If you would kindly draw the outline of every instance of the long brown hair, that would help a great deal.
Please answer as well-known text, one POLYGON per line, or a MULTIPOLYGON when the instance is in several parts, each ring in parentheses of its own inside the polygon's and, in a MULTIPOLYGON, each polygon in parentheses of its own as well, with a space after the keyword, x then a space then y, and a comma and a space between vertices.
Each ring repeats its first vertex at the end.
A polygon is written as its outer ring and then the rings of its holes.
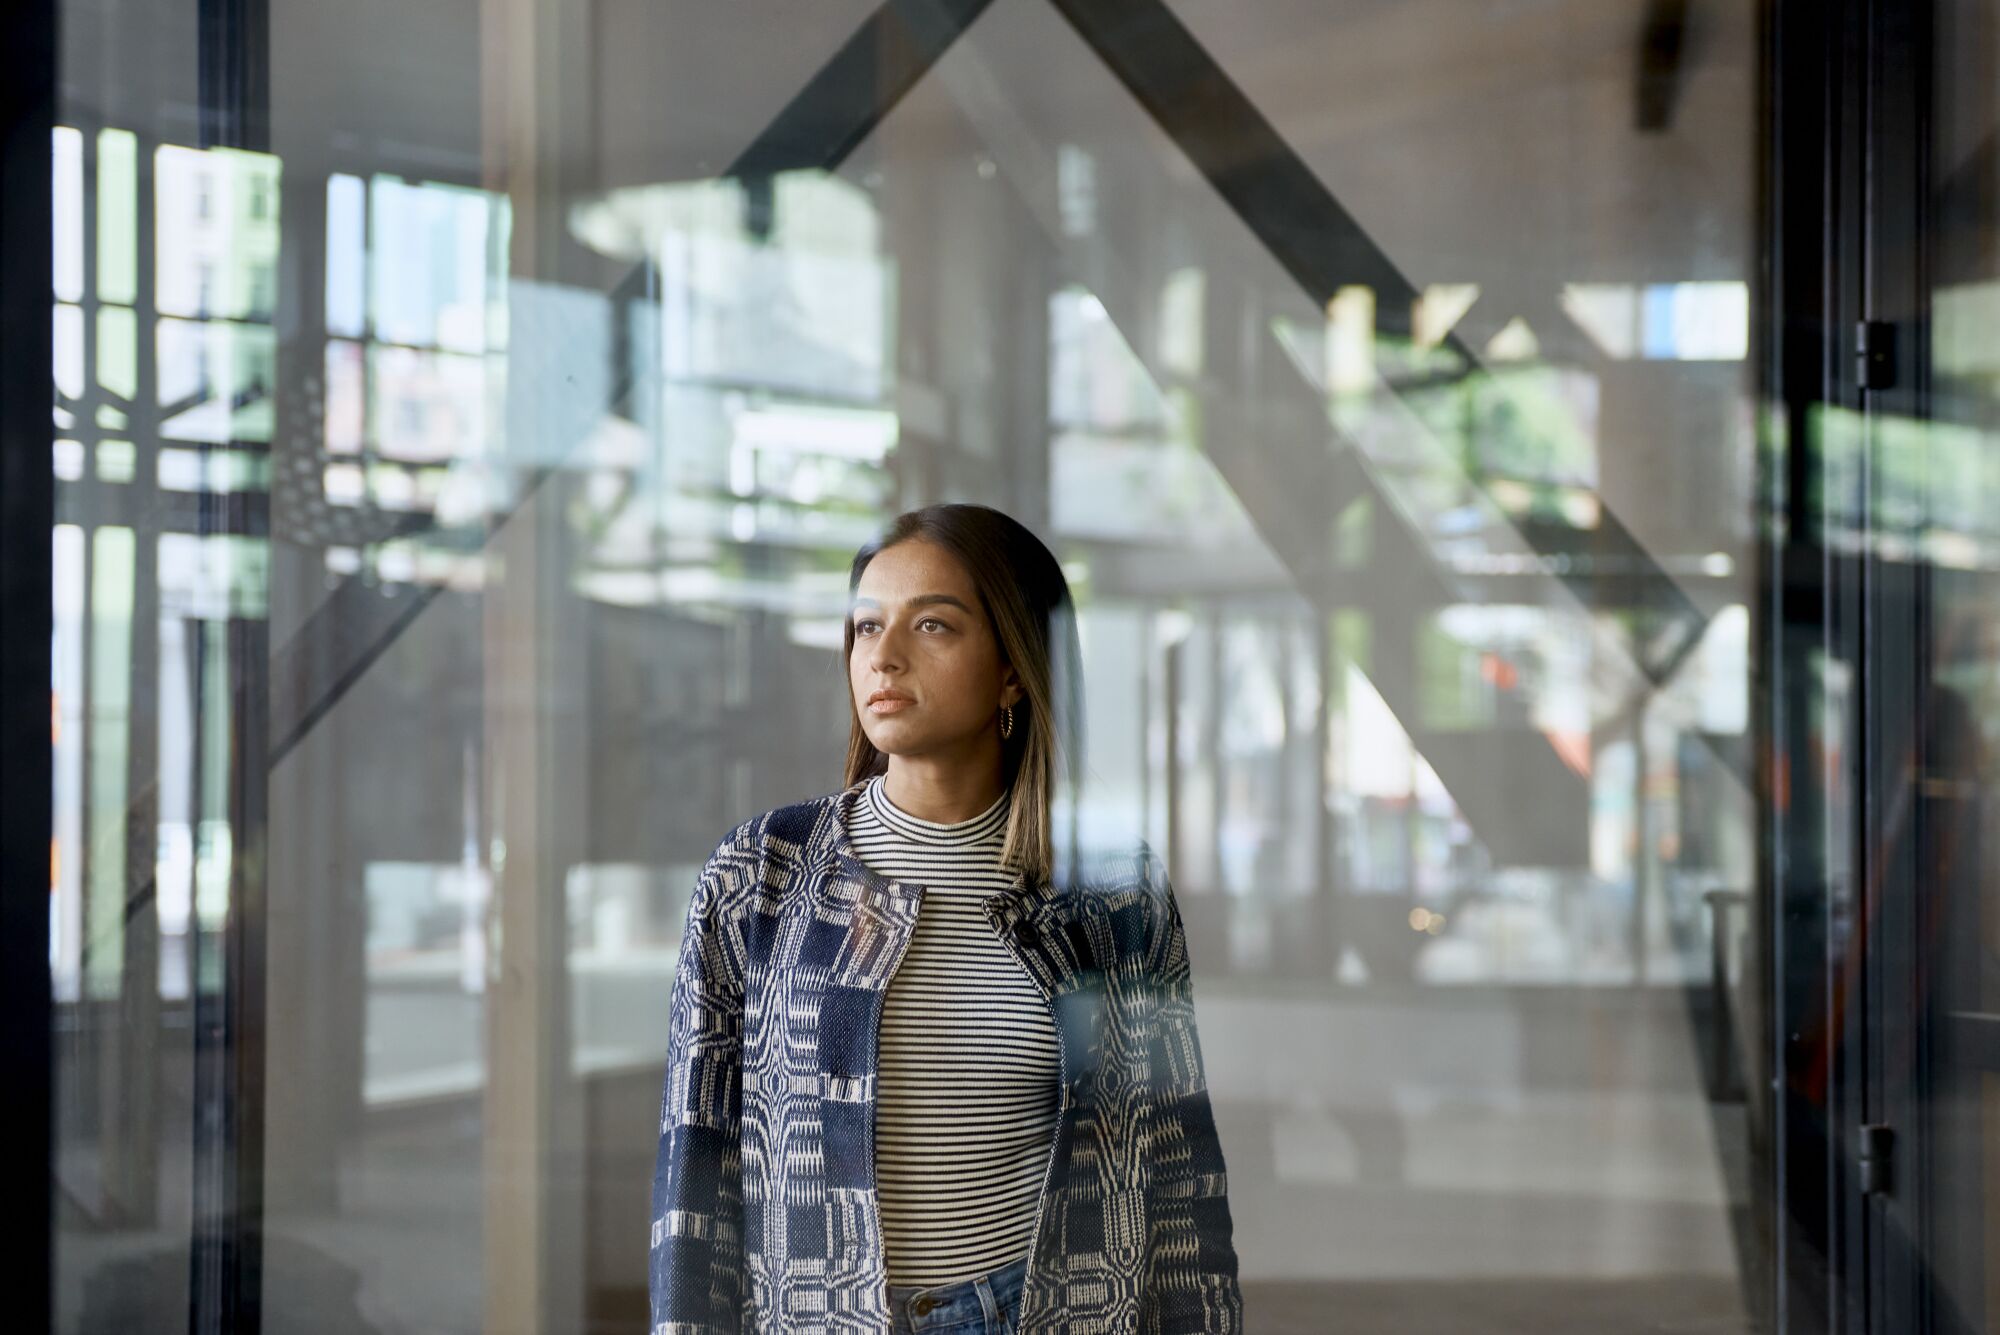
MULTIPOLYGON (((1001 511, 978 504, 954 503, 929 506, 902 514, 856 553, 850 570, 850 600, 871 560, 887 547, 918 538, 952 553, 971 577, 1005 662, 1014 668, 1024 696, 1014 704, 1012 735, 1002 739, 1003 781, 1011 786, 1008 829, 1001 861, 1047 881, 1056 867, 1051 807, 1061 765, 1075 766, 1081 759, 1080 649, 1069 585, 1055 557, 1033 532, 1001 511)), ((886 772, 889 759, 867 739, 849 689, 850 731, 843 786, 886 772)), ((843 671, 853 655, 854 621, 848 617, 843 632, 843 671)))

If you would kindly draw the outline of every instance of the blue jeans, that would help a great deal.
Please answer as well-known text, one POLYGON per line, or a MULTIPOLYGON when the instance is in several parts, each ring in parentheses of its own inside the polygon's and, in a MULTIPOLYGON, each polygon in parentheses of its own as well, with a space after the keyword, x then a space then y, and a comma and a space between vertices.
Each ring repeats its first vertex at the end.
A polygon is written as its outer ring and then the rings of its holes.
POLYGON ((894 1335, 1015 1335, 1018 1327, 1021 1294, 1028 1261, 1025 1257, 981 1276, 941 1286, 891 1286, 889 1292, 894 1335))

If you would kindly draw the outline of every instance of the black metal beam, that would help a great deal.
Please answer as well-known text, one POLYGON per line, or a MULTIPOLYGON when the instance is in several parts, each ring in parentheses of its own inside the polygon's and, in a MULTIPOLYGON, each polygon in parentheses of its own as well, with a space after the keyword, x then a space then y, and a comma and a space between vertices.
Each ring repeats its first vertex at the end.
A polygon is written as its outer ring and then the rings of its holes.
POLYGON ((1751 1050, 1761 1061, 1749 1072, 1752 1216, 1762 1231, 1758 1326, 1779 1335, 1827 1330, 1830 1142, 1807 1091, 1813 1060, 1828 1051, 1817 1026, 1808 1027, 1825 984, 1827 936, 1823 910, 1825 794, 1815 779, 1812 718, 1814 629, 1827 589, 1826 552, 1810 509, 1816 478, 1811 440, 1813 405, 1826 399, 1832 356, 1826 282, 1829 182, 1823 163, 1828 134, 1834 19, 1809 0, 1775 0, 1763 7, 1760 39, 1759 248, 1771 261, 1759 269, 1753 299, 1759 396, 1783 421, 1760 454, 1759 592, 1754 620, 1752 727, 1768 755, 1757 784, 1758 870, 1748 962, 1759 970, 1754 984, 1766 1034, 1751 1050))
POLYGON ((753 180, 785 171, 805 169, 835 170, 880 124, 886 116, 986 9, 992 0, 884 0, 723 173, 723 177, 753 180))
MULTIPOLYGON (((268 724, 270 665, 268 616, 232 614, 224 622, 229 742, 223 778, 232 849, 227 910, 220 943, 220 994, 193 993, 194 1115, 189 1328, 193 1335, 261 1335, 264 1265, 268 927, 268 724)), ((197 0, 200 147, 269 151, 269 0, 197 0)), ((203 534, 269 533, 269 490, 256 490, 239 501, 204 493, 199 526, 203 534)), ((196 645, 196 700, 209 699, 201 677, 212 670, 204 639, 196 645)), ((199 980, 206 935, 198 930, 190 935, 199 980)))
POLYGON ((1688 18, 1688 0, 1649 0, 1641 31, 1636 74, 1636 127, 1643 132, 1658 133, 1669 129, 1684 77, 1684 56, 1688 18))
POLYGON ((7 1293, 8 1324, 25 1331, 49 1331, 53 1313, 53 1067, 51 976, 48 957, 53 810, 50 657, 53 627, 51 534, 54 502, 52 401, 53 347, 49 334, 52 269, 52 138, 57 71, 56 0, 17 0, 0 11, 0 238, 0 460, 0 756, 0 794, 8 814, 0 829, 0 994, 6 1009, 0 1032, 0 1077, 8 1082, 8 1153, 0 1158, 0 1199, 10 1203, 10 1239, 0 1251, 0 1284, 7 1293))
MULTIPOLYGON (((1364 285, 1375 291, 1376 333, 1409 338, 1416 288, 1162 0, 1050 0, 1053 5, 1318 307, 1324 308, 1343 286, 1364 285)), ((1525 542, 1542 555, 1587 554, 1600 565, 1588 573, 1572 568, 1560 576, 1583 606, 1626 608, 1683 628, 1678 635, 1653 637, 1637 646, 1637 662, 1654 686, 1663 685, 1680 659, 1678 650, 1701 639, 1709 619, 1610 510, 1603 507, 1595 530, 1558 534, 1545 529, 1523 528, 1525 542), (1607 581, 1603 569, 1626 572, 1607 581)), ((1447 335, 1441 346, 1472 370, 1481 362, 1457 335, 1447 335)))
POLYGON ((269 0, 198 0, 198 41, 199 132, 202 148, 222 146, 260 152, 269 152, 269 0))

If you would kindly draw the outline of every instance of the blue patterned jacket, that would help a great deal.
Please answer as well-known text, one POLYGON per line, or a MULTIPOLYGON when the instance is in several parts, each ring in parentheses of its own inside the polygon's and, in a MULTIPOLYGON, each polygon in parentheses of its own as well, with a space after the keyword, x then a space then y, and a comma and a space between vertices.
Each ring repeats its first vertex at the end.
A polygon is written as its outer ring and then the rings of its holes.
MULTIPOLYGON (((892 1328, 873 1154, 876 1038, 885 989, 912 935, 924 887, 886 878, 861 863, 845 823, 862 783, 831 794, 771 810, 737 826, 713 850, 696 882, 674 981, 652 1203, 649 1285, 652 1335, 884 1334, 892 1328)), ((1022 875, 983 905, 988 922, 1044 993, 1061 1039, 1063 1091, 1021 1302, 1020 1335, 1237 1335, 1244 1325, 1226 1177, 1198 1044, 1183 923, 1160 860, 1141 842, 1133 852, 1093 863, 1094 874, 1056 878, 1071 890, 1022 875)))

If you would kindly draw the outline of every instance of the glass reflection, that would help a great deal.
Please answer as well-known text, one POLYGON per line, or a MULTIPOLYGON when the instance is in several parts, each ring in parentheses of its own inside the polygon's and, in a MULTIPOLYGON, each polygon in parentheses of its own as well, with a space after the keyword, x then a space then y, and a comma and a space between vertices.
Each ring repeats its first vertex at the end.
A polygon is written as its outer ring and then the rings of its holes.
MULTIPOLYGON (((1752 1177, 1767 1127, 1771 905, 1759 896, 1760 807, 1823 779, 1828 850, 1881 838, 1850 773, 1884 742, 1861 727, 1875 675, 1816 645, 1802 687, 1822 774, 1759 783, 1770 577, 1756 544, 1786 538, 1783 450, 1807 450, 1810 539, 1907 573, 1930 733, 1912 733, 1911 844, 1939 866, 1939 1199, 1962 1241, 1940 1247, 1951 1293, 1996 1324, 1983 1241, 2000 1211, 1985 1060, 2000 984, 1977 832, 2000 736, 1987 571, 1998 565, 1991 254, 1961 242, 1930 305, 1935 412, 1821 405, 1800 442, 1774 441, 1755 399, 1757 42, 1746 15, 1722 15, 1680 97, 1681 131, 1607 114, 1597 16, 1558 6, 1247 17, 1181 2, 1144 41, 1106 31, 1084 6, 983 6, 909 81, 842 78, 851 15, 657 17, 606 10, 586 43, 534 47, 498 16, 393 28, 434 84, 384 53, 327 42, 338 77, 278 97, 278 155, 195 148, 171 112, 162 124, 95 124, 81 98, 52 140, 55 824, 49 960, 59 1003, 64 1329, 150 1328, 186 1319, 199 1136, 214 1133, 198 1003, 225 997, 236 968, 266 970, 266 1312, 314 1310, 329 1288, 378 1328, 585 1330, 633 1324, 663 1013, 699 857, 732 817, 826 789, 843 732, 839 645, 847 561, 898 512, 932 500, 979 499, 1028 520, 1064 562, 1089 668, 1082 840, 1135 831, 1168 856, 1202 977, 1196 986, 1257 1330, 1312 1329, 1330 1302, 1421 1330, 1492 1301, 1639 1324, 1748 1330, 1761 1300, 1752 1177), (267 823, 246 825, 232 764, 268 721, 267 823), (270 949, 249 964, 228 952, 244 885, 261 885, 270 949), (1203 122, 1190 126, 1176 73, 1201 73, 1203 122), (1467 60, 1521 70, 1519 88, 1466 77, 1467 60), (101 1296, 150 1253, 165 1276, 101 1296)), ((1835 857, 1826 870, 1837 960, 1872 889, 1835 857)))

